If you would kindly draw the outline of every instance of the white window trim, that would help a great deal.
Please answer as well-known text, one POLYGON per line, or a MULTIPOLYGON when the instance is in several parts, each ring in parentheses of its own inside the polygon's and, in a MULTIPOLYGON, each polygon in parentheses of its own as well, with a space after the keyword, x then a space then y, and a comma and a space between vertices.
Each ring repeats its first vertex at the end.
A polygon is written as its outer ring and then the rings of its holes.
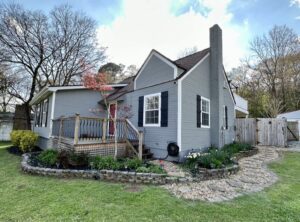
POLYGON ((143 126, 146 127, 159 127, 161 126, 160 122, 161 124, 161 93, 155 93, 153 94, 145 95, 144 98, 143 116, 143 126), (158 123, 156 124, 146 124, 146 99, 150 97, 154 97, 152 96, 157 96, 159 97, 158 108, 158 123))
POLYGON ((210 110, 211 112, 210 105, 210 100, 208 99, 209 98, 201 97, 201 128, 210 128, 210 110), (208 102, 208 104, 209 112, 203 112, 202 107, 203 107, 202 104, 202 100, 204 100, 208 102), (208 119, 208 125, 204 125, 202 124, 203 122, 202 117, 202 113, 207 113, 209 118, 208 119))

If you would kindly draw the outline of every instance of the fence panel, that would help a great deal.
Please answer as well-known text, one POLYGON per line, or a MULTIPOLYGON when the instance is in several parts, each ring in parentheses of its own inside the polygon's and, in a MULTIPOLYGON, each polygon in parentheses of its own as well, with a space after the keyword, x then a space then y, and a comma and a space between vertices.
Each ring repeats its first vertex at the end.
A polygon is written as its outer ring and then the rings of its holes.
POLYGON ((249 143, 255 145, 256 143, 256 119, 251 118, 247 118, 245 119, 236 119, 236 140, 242 142, 249 143))
POLYGON ((287 130, 288 136, 288 140, 291 141, 299 140, 299 125, 298 121, 289 121, 287 122, 288 126, 288 132, 287 130))
POLYGON ((256 144, 268 146, 276 146, 283 147, 287 146, 287 122, 285 119, 265 118, 248 118, 244 119, 236 119, 236 139, 237 141, 249 143, 254 145, 256 144))

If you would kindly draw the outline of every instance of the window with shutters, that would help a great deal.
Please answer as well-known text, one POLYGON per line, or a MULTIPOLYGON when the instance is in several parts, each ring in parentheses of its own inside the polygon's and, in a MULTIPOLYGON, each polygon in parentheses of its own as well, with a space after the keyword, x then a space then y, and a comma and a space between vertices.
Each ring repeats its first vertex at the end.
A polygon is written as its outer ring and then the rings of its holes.
POLYGON ((160 126, 161 111, 160 107, 161 101, 161 93, 156 93, 158 94, 153 94, 144 96, 144 126, 160 126))
POLYGON ((210 100, 206 98, 202 97, 201 98, 201 127, 205 128, 209 128, 210 126, 210 100))

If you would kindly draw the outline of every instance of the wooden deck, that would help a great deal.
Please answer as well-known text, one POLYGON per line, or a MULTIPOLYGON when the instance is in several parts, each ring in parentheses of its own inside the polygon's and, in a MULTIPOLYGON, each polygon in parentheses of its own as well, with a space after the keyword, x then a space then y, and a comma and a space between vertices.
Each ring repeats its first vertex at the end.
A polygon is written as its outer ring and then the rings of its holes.
POLYGON ((70 117, 64 117, 54 120, 53 119, 52 136, 52 140, 53 146, 61 150, 68 150, 80 153, 87 153, 91 155, 97 155, 106 156, 115 154, 115 142, 117 145, 117 156, 130 156, 135 155, 142 159, 143 151, 143 133, 138 131, 128 119, 108 119, 84 117, 78 115, 70 117))

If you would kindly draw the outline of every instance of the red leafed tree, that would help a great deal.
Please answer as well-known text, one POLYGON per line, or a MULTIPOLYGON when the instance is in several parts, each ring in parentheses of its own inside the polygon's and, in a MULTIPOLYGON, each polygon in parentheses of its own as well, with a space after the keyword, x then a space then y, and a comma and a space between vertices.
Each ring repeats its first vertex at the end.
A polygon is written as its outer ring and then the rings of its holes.
POLYGON ((112 87, 108 85, 107 75, 104 73, 98 72, 100 73, 94 73, 88 72, 90 73, 86 73, 83 77, 83 82, 85 87, 100 92, 104 102, 106 110, 107 110, 109 117, 113 122, 114 132, 114 140, 115 148, 114 157, 116 160, 117 156, 117 137, 116 120, 115 116, 112 116, 108 107, 107 97, 109 94, 108 92, 112 90, 113 89, 112 87))

